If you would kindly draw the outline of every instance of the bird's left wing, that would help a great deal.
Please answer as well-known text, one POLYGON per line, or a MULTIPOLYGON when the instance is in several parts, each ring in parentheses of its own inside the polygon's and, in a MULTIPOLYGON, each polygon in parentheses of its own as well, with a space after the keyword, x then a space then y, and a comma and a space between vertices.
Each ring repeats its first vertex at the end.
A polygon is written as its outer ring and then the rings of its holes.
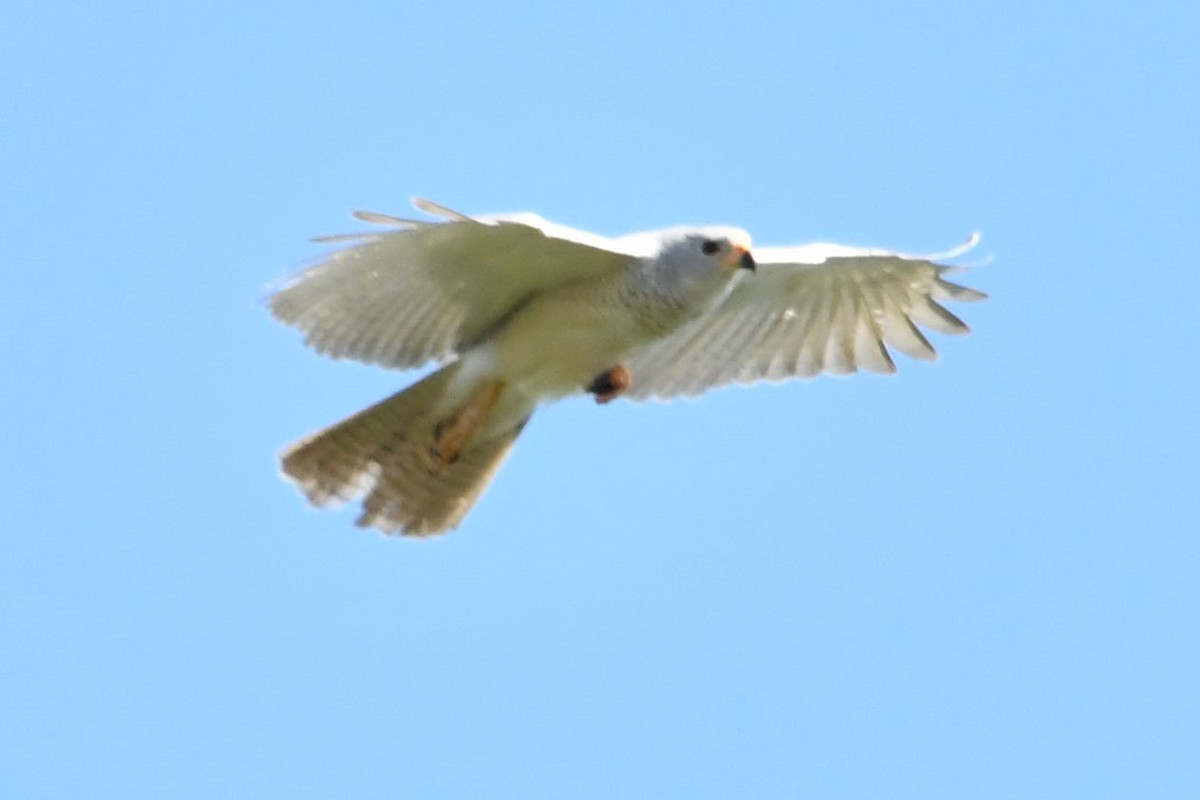
POLYGON ((640 349, 628 362, 634 381, 624 395, 633 399, 691 396, 724 384, 803 377, 820 373, 849 374, 860 368, 885 374, 896 370, 887 346, 919 359, 933 359, 936 353, 917 325, 945 333, 966 334, 968 327, 940 303, 983 299, 985 294, 945 280, 945 273, 955 268, 937 262, 963 255, 977 243, 975 235, 962 246, 946 253, 918 256, 825 244, 786 248, 755 248, 758 275, 744 275, 722 305, 672 334, 640 349))
POLYGON ((412 220, 370 212, 355 212, 358 219, 389 228, 379 232, 326 237, 317 241, 350 243, 323 261, 286 280, 267 301, 275 318, 304 332, 306 343, 322 354, 398 368, 417 367, 430 360, 445 361, 487 337, 512 312, 531 297, 565 283, 621 270, 633 263, 638 255, 615 240, 557 225, 532 214, 471 217, 418 198, 413 205, 441 221, 412 220))

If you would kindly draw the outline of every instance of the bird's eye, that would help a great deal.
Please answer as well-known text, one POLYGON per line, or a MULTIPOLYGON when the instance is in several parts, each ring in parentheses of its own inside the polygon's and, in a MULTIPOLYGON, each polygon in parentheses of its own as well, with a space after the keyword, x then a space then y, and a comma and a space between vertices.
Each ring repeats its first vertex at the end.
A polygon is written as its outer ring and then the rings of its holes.
POLYGON ((712 255, 718 252, 721 248, 720 242, 716 240, 705 240, 701 245, 701 251, 706 255, 712 255))

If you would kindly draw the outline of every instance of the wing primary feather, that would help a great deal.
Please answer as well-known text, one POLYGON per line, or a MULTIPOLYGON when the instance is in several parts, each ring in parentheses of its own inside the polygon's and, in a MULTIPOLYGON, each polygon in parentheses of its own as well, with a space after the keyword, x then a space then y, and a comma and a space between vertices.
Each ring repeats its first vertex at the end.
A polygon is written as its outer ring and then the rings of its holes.
POLYGON ((910 313, 911 318, 920 324, 943 333, 957 335, 969 333, 969 327, 959 318, 925 294, 917 294, 910 313))
POLYGON ((827 302, 819 303, 815 309, 817 313, 813 317, 814 323, 807 338, 807 351, 811 358, 810 362, 815 374, 825 370, 829 338, 832 334, 835 320, 836 300, 831 299, 836 296, 832 273, 827 272, 820 275, 823 285, 820 295, 827 298, 827 302))
POLYGON ((940 274, 947 270, 939 269, 939 275, 935 276, 931 289, 934 298, 940 301, 944 300, 960 302, 973 302, 987 299, 986 293, 946 280, 940 274))
MULTIPOLYGON (((380 336, 381 350, 391 349, 393 358, 397 355, 404 355, 403 359, 394 359, 406 363, 413 361, 410 353, 426 353, 426 342, 417 340, 414 334, 423 330, 424 323, 434 318, 438 309, 435 305, 411 302, 398 309, 386 329, 386 333, 380 336)), ((423 296, 422 292, 412 292, 411 296, 417 298, 423 296)))
POLYGON ((358 353, 360 359, 372 363, 379 363, 379 355, 387 339, 384 334, 387 329, 386 320, 399 310, 386 303, 379 302, 378 298, 365 297, 352 300, 348 299, 345 307, 355 307, 357 311, 346 331, 339 338, 341 348, 345 354, 358 353))
POLYGON ((878 303, 877 299, 870 296, 869 289, 860 279, 856 279, 853 285, 855 290, 854 297, 857 308, 856 318, 857 322, 853 350, 855 363, 867 370, 881 374, 888 374, 896 372, 896 366, 883 342, 880 321, 881 314, 876 307, 878 303))
POLYGON ((816 316, 817 293, 809 292, 798 302, 788 307, 794 314, 788 324, 795 330, 788 347, 781 346, 781 351, 772 362, 771 372, 778 372, 781 377, 792 375, 799 377, 811 377, 820 371, 819 359, 815 357, 814 343, 816 339, 812 321, 816 316), (775 365, 777 358, 780 362, 779 366, 775 365))
POLYGON ((825 369, 832 374, 845 375, 856 371, 853 355, 854 328, 855 320, 850 306, 852 302, 848 296, 844 282, 832 280, 830 298, 831 302, 830 327, 829 337, 826 341, 825 369))
POLYGON ((687 338, 686 342, 674 352, 679 357, 670 362, 666 372, 667 382, 672 388, 671 392, 680 391, 690 396, 698 393, 703 389, 694 389, 694 385, 705 385, 701 382, 706 379, 711 367, 712 348, 721 332, 718 326, 706 325, 697 325, 687 338))
POLYGON ((715 343, 716 349, 709 361, 711 366, 707 371, 705 383, 710 384, 727 373, 735 379, 753 359, 749 358, 742 362, 733 361, 754 346, 753 332, 761 325, 763 312, 755 313, 754 309, 743 309, 730 322, 723 326, 723 335, 719 341, 715 343))
POLYGON ((432 216, 441 218, 449 221, 464 222, 471 222, 475 221, 470 217, 447 207, 424 198, 417 197, 413 197, 411 202, 414 207, 432 216))
POLYGON ((774 350, 771 345, 776 338, 780 327, 787 324, 783 318, 783 312, 766 310, 754 316, 755 324, 747 331, 747 349, 751 354, 739 367, 735 377, 738 382, 747 383, 764 378, 770 379, 770 368, 774 350))
POLYGON ((782 376, 810 377, 820 372, 820 358, 817 354, 815 344, 817 339, 814 320, 820 316, 817 300, 817 292, 808 292, 801 301, 789 307, 795 314, 790 323, 794 330, 794 335, 785 348, 781 346, 781 351, 777 357, 781 362, 777 368, 773 358, 772 371, 777 372, 782 376))
POLYGON ((794 318, 780 324, 794 330, 789 331, 785 329, 779 331, 769 339, 765 347, 767 359, 763 369, 763 377, 773 382, 791 377, 807 377, 793 372, 799 347, 803 345, 804 332, 802 328, 794 328, 794 318))
POLYGON ((909 317, 906 303, 899 302, 886 284, 878 287, 884 307, 881 324, 884 334, 885 342, 912 358, 920 360, 936 360, 936 351, 909 317))
POLYGON ((377 326, 378 322, 384 315, 384 309, 376 305, 364 304, 363 312, 354 322, 353 333, 346 337, 343 347, 346 352, 360 352, 363 359, 369 362, 375 362, 379 339, 377 326))
POLYGON ((408 228, 430 224, 430 222, 394 216, 389 214, 364 210, 356 210, 352 212, 352 216, 360 221, 389 227, 408 228))
POLYGON ((378 240, 380 234, 376 233, 365 232, 361 233, 332 234, 309 237, 310 242, 321 244, 332 244, 352 242, 361 243, 366 243, 378 240))
MULTIPOLYGON (((721 337, 713 342, 704 370, 697 370, 697 374, 692 377, 696 393, 700 393, 707 387, 716 383, 723 383, 729 380, 740 380, 740 374, 754 361, 753 357, 748 358, 743 362, 734 361, 740 356, 744 357, 748 350, 752 350, 755 345, 754 336, 769 312, 757 312, 753 309, 743 309, 724 325, 720 326, 721 337)), ((719 326, 711 326, 715 329, 719 326)))
MULTIPOLYGON (((293 308, 293 317, 290 323, 305 332, 305 342, 320 353, 336 358, 341 356, 328 342, 329 332, 325 323, 331 314, 326 310, 335 306, 339 298, 335 291, 324 292, 315 302, 305 306, 302 302, 293 308)), ((301 289, 310 289, 314 287, 302 286, 301 289)))

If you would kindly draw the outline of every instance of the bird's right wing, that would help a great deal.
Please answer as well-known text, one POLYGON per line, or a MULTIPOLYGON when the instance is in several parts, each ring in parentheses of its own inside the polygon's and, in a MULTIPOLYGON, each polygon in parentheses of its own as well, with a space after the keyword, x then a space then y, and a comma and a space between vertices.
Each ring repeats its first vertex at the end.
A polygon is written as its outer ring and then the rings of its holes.
POLYGON ((285 281, 267 300, 274 317, 302 332, 308 345, 325 355, 398 368, 416 367, 431 360, 445 361, 487 337, 510 314, 532 296, 565 283, 621 270, 631 265, 639 255, 610 239, 547 222, 533 214, 473 218, 418 198, 413 205, 442 222, 405 219, 369 212, 355 212, 358 219, 392 228, 381 232, 328 237, 317 241, 353 243, 285 281))
POLYGON ((952 334, 965 333, 969 328, 940 303, 983 299, 985 294, 945 280, 944 273, 956 268, 935 262, 961 255, 975 245, 976 236, 961 247, 938 255, 912 256, 886 251, 822 244, 785 248, 755 248, 758 274, 745 276, 720 306, 663 339, 644 346, 627 361, 634 382, 624 396, 639 399, 694 395, 723 384, 813 376, 820 373, 848 374, 861 368, 885 374, 896 371, 888 346, 917 359, 934 359, 934 350, 917 325, 952 334))

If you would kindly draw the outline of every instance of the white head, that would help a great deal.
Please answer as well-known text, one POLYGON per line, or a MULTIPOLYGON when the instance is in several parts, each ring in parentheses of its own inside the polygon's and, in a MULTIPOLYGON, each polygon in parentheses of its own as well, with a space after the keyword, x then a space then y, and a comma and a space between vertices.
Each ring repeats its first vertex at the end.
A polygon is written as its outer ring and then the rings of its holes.
POLYGON ((659 246, 655 257, 647 261, 654 283, 666 291, 685 307, 700 309, 733 289, 737 277, 756 268, 755 262, 750 253, 750 237, 745 231, 724 227, 677 228, 659 232, 657 236, 659 246))
POLYGON ((741 229, 722 227, 669 229, 660 233, 660 248, 657 255, 658 268, 663 272, 677 279, 688 281, 708 282, 711 278, 725 283, 742 269, 753 271, 757 268, 750 251, 750 235, 741 229))

